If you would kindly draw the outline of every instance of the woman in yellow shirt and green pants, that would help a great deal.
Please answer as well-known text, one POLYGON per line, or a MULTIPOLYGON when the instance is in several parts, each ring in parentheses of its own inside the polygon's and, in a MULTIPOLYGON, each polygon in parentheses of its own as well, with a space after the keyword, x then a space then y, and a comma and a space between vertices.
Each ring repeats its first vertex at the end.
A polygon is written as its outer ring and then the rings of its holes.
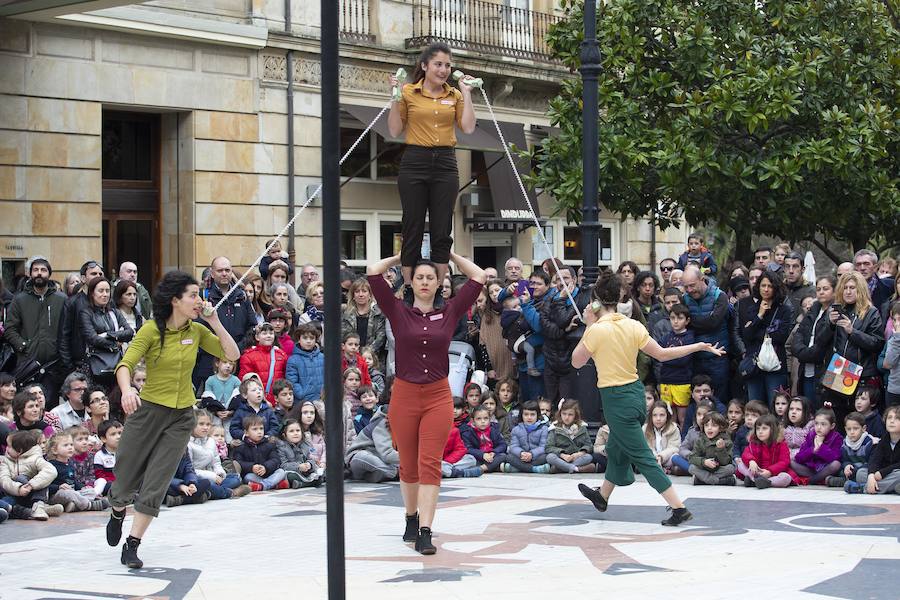
POLYGON ((156 517, 170 482, 186 449, 193 427, 193 407, 196 401, 191 379, 199 348, 216 357, 237 361, 240 355, 236 343, 222 325, 217 314, 201 297, 198 282, 186 273, 172 270, 163 277, 153 295, 153 321, 145 324, 134 338, 116 369, 116 381, 122 393, 122 406, 127 417, 116 459, 115 480, 110 491, 111 515, 106 530, 108 545, 117 546, 120 540, 127 505, 133 502, 135 512, 130 534, 122 548, 121 563, 131 568, 140 568, 144 565, 137 555, 137 548, 152 519, 156 517), (132 374, 142 358, 146 362, 147 380, 139 398, 131 384, 132 374), (213 330, 194 320, 201 315, 213 330))
POLYGON ((707 343, 698 343, 675 348, 662 348, 652 339, 644 326, 638 322, 616 312, 620 297, 621 283, 618 275, 605 271, 592 290, 592 301, 584 315, 586 329, 572 356, 572 367, 581 369, 592 357, 596 366, 603 411, 610 431, 606 449, 608 460, 604 481, 601 487, 593 488, 579 483, 579 490, 601 512, 606 510, 609 498, 616 485, 629 485, 635 481, 632 465, 646 477, 647 481, 668 503, 672 513, 662 524, 674 526, 692 518, 648 446, 642 428, 646 419, 646 406, 643 386, 638 378, 636 365, 638 350, 662 362, 705 351, 721 356, 725 350, 707 343))

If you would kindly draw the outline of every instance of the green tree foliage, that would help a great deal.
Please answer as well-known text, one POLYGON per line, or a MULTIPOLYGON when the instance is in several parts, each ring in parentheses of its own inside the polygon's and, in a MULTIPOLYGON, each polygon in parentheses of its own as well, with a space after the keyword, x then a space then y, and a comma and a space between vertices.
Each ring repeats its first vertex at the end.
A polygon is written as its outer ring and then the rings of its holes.
MULTIPOLYGON (((662 228, 684 215, 690 224, 708 224, 735 230, 740 254, 748 249, 751 232, 793 240, 842 239, 856 248, 872 243, 883 249, 900 245, 900 35, 891 15, 891 5, 873 0, 793 0, 749 2, 745 0, 604 0, 598 7, 598 39, 601 50, 599 145, 601 203, 624 216, 645 217, 655 210, 662 228)), ((552 193, 559 211, 578 221, 582 202, 581 127, 581 80, 573 78, 562 83, 561 93, 550 103, 549 116, 561 135, 545 139, 533 152, 537 167, 529 182, 552 193)), ((579 66, 580 43, 583 39, 583 0, 562 0, 567 16, 547 36, 556 56, 575 72, 579 66)))

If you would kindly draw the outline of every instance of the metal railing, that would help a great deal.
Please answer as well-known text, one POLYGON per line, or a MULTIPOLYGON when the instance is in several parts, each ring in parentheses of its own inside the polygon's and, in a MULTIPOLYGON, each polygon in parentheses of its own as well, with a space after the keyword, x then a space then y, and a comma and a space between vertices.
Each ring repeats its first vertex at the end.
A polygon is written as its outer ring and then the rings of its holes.
POLYGON ((370 31, 370 17, 371 11, 370 0, 340 0, 339 19, 340 36, 342 40, 371 42, 375 40, 375 36, 370 31))
POLYGON ((544 61, 550 60, 550 49, 546 41, 546 34, 550 25, 560 20, 560 17, 513 6, 516 0, 506 0, 502 3, 479 0, 421 0, 413 6, 413 36, 406 40, 406 48, 417 48, 436 42, 444 42, 456 48, 544 61))

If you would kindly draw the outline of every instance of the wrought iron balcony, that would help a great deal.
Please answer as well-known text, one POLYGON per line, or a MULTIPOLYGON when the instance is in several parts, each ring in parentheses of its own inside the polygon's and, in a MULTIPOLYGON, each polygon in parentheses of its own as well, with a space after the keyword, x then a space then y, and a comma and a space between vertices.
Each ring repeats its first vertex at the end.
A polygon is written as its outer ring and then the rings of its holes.
MULTIPOLYGON (((413 6, 413 36, 406 40, 406 48, 419 48, 435 42, 444 42, 454 48, 542 61, 550 61, 550 49, 546 41, 546 34, 550 25, 560 20, 557 16, 484 0, 421 0, 413 6)), ((508 5, 516 2, 507 0, 508 5)))
POLYGON ((342 39, 357 42, 374 42, 375 38, 370 29, 370 19, 371 13, 370 0, 340 0, 339 21, 340 35, 342 39))

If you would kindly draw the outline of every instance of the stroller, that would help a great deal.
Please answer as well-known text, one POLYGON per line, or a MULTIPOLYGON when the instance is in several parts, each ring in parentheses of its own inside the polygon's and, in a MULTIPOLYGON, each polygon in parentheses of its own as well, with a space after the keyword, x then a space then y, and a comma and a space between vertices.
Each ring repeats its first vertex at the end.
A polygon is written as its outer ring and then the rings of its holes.
POLYGON ((463 393, 466 384, 470 378, 471 371, 474 365, 475 359, 475 351, 472 345, 465 342, 457 341, 451 341, 448 355, 449 365, 448 378, 452 395, 462 397, 463 393))

